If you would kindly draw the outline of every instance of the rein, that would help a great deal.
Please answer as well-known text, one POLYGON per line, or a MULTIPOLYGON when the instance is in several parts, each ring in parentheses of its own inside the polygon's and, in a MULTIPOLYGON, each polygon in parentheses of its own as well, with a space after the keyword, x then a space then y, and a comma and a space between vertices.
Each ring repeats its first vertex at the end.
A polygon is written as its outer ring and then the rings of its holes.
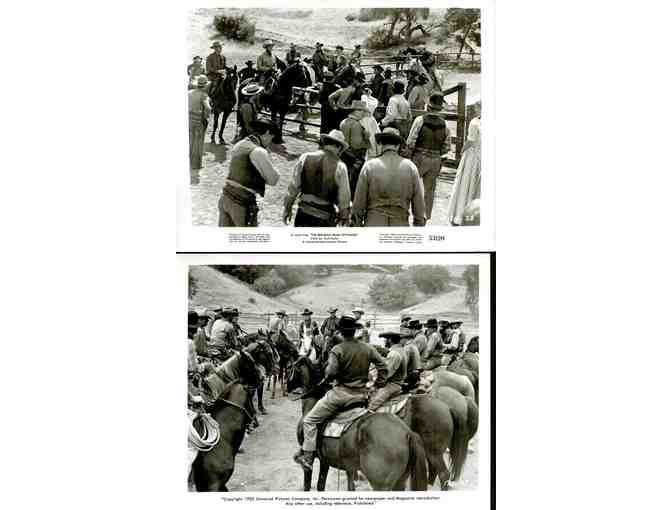
POLYGON ((220 402, 232 407, 234 407, 238 409, 244 413, 249 419, 251 421, 255 420, 254 419, 246 409, 242 406, 241 405, 229 400, 220 398, 217 402, 219 403, 220 402))

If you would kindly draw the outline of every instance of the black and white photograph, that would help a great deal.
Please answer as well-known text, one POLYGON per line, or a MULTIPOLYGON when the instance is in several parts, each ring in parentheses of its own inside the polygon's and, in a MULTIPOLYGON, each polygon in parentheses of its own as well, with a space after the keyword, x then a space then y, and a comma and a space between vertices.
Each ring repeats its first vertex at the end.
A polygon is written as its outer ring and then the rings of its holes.
POLYGON ((481 197, 486 195, 481 182, 481 47, 482 9, 449 4, 438 8, 198 8, 188 12, 184 84, 188 98, 189 184, 185 205, 191 210, 183 213, 194 227, 472 227, 481 225, 481 197))
POLYGON ((451 264, 436 258, 426 264, 409 262, 408 258, 396 263, 356 263, 352 256, 347 264, 259 265, 185 263, 187 336, 188 476, 184 487, 193 492, 360 491, 447 491, 476 493, 489 490, 489 338, 490 334, 488 256, 472 256, 451 264), (481 370, 481 346, 486 356, 481 370))

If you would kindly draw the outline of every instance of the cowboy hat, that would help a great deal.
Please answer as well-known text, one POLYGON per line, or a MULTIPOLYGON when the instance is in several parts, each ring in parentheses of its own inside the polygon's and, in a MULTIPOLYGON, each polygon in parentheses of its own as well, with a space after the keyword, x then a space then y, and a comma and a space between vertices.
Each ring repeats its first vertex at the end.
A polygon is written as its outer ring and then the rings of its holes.
POLYGON ((223 312, 223 308, 221 306, 217 306, 211 311, 214 313, 221 313, 223 312))
POLYGON ((193 59, 194 61, 198 59, 198 60, 202 60, 202 57, 198 55, 194 56, 193 59))
POLYGON ((200 75, 197 79, 197 87, 202 88, 203 88, 208 85, 208 80, 206 76, 204 75, 200 75))
POLYGON ((330 313, 334 313, 339 309, 336 307, 332 307, 334 306, 330 307, 329 306, 328 311, 330 313))
POLYGON ((357 307, 352 310, 353 313, 359 313, 363 314, 366 312, 361 307, 357 307))
POLYGON ((334 48, 338 50, 338 49, 342 50, 345 48, 341 45, 337 45, 337 46, 334 48))
POLYGON ((216 47, 220 47, 221 49, 222 45, 221 42, 216 40, 216 41, 213 42, 210 48, 213 49, 216 47))
POLYGON ((252 130, 258 134, 263 134, 269 132, 275 135, 277 133, 278 129, 276 124, 268 120, 260 119, 256 119, 258 120, 254 120, 250 123, 252 130))
POLYGON ((232 307, 227 307, 229 306, 225 307, 224 307, 221 313, 224 315, 234 315, 235 313, 234 308, 232 307))
POLYGON ((376 64, 374 65, 373 65, 372 69, 374 70, 379 69, 381 71, 385 70, 384 69, 380 64, 376 64))
POLYGON ((382 132, 375 134, 376 143, 383 145, 387 144, 396 145, 401 145, 403 141, 398 130, 394 128, 390 127, 385 127, 382 132))
POLYGON ((408 314, 402 314, 401 319, 402 322, 407 320, 411 320, 412 316, 408 314))
POLYGON ((369 111, 368 107, 366 102, 361 100, 354 100, 348 108, 349 110, 354 111, 369 111))
POLYGON ((454 322, 450 322, 451 327, 457 325, 458 325, 458 326, 463 324, 463 321, 452 321, 454 322))
POLYGON ((421 326, 420 320, 414 319, 416 320, 411 320, 408 325, 409 329, 414 330, 418 330, 422 329, 422 324, 421 326))
POLYGON ((338 323, 338 329, 348 331, 354 331, 357 327, 358 324, 355 318, 349 315, 343 315, 340 319, 338 323))
POLYGON ((313 313, 312 311, 307 308, 305 308, 301 315, 305 316, 308 315, 312 315, 313 313))
POLYGON ((250 96, 255 95, 264 90, 262 86, 261 87, 258 83, 252 82, 245 85, 241 91, 242 94, 246 96, 250 96))
POLYGON ((347 149, 348 145, 343 134, 340 130, 334 129, 327 134, 321 134, 320 139, 322 144, 325 144, 329 142, 334 142, 341 146, 343 149, 347 149))
POLYGON ((281 315, 286 316, 287 314, 287 312, 283 309, 284 310, 280 310, 276 312, 276 315, 280 316, 281 315))
POLYGON ((429 101, 427 108, 430 110, 438 111, 443 109, 444 95, 438 92, 435 92, 430 96, 429 101))
POLYGON ((247 65, 254 65, 254 62, 252 60, 248 60, 244 63, 247 65))
POLYGON ((429 319, 428 319, 425 325, 428 328, 438 328, 438 322, 436 318, 431 318, 429 319))
POLYGON ((318 48, 323 46, 323 43, 317 42, 316 41, 315 47, 318 48))
POLYGON ((264 42, 262 45, 264 48, 270 46, 274 46, 274 43, 270 39, 265 41, 264 42))
POLYGON ((237 309, 239 308, 234 308, 233 307, 232 312, 234 316, 239 316, 240 314, 239 310, 237 309))
POLYGON ((381 333, 377 336, 384 338, 395 338, 399 339, 403 336, 400 332, 392 331, 386 331, 381 333))

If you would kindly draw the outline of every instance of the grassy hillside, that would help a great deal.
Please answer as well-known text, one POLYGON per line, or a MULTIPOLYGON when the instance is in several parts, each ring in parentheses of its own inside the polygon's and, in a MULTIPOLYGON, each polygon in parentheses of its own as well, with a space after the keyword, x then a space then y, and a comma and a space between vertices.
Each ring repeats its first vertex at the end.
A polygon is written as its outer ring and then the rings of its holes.
POLYGON ((196 282, 197 289, 194 297, 190 301, 191 308, 205 307, 212 308, 218 305, 223 306, 235 306, 245 313, 263 313, 274 312, 281 308, 288 308, 287 304, 281 299, 273 299, 256 292, 246 284, 228 275, 223 274, 208 266, 191 266, 190 271, 196 282))

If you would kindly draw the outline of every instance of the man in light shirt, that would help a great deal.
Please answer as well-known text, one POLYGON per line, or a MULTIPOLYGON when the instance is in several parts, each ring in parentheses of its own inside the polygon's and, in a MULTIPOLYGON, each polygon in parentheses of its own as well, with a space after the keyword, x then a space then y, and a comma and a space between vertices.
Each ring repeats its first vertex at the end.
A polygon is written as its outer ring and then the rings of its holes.
POLYGON ((219 227, 254 227, 258 226, 256 195, 264 196, 266 185, 276 186, 280 176, 273 166, 267 148, 277 132, 277 126, 270 121, 262 120, 256 120, 251 123, 254 133, 236 143, 232 150, 231 160, 228 177, 219 200, 219 227))
POLYGON ((272 71, 276 68, 276 58, 273 54, 272 51, 274 44, 271 40, 267 40, 263 43, 264 51, 258 56, 257 63, 257 71, 259 74, 260 83, 265 83, 266 79, 270 76, 272 71))
MULTIPOLYGON (((409 93, 408 100, 411 110, 417 110, 424 111, 429 100, 429 96, 426 85, 428 83, 428 79, 426 75, 422 74, 416 79, 418 80, 409 93)), ((414 116, 418 116, 417 112, 414 116)), ((413 111, 411 115, 414 115, 413 111)))
POLYGON ((233 354, 234 347, 237 343, 235 335, 235 327, 233 323, 234 309, 230 307, 227 307, 222 310, 221 317, 215 321, 212 327, 210 344, 211 352, 214 351, 214 357, 220 360, 225 360, 233 354))
POLYGON ((410 104, 404 96, 405 87, 403 82, 395 81, 393 85, 393 91, 394 95, 388 100, 385 117, 381 120, 381 126, 386 127, 392 127, 397 129, 404 140, 408 137, 411 119, 410 104))
POLYGON ((442 167, 441 155, 449 151, 451 143, 451 133, 447 122, 441 113, 444 99, 442 94, 437 92, 432 94, 425 114, 418 116, 414 121, 407 139, 407 150, 416 166, 422 178, 425 192, 426 215, 429 220, 432 212, 436 183, 442 167))
POLYGON ((347 225, 349 220, 351 195, 350 190, 347 167, 339 158, 341 152, 347 148, 343 133, 337 130, 333 130, 328 134, 320 135, 322 146, 319 150, 301 155, 294 169, 293 175, 288 187, 288 193, 285 200, 284 224, 290 224, 293 205, 299 195, 300 197, 299 206, 294 223, 294 227, 332 227, 338 225, 347 225))

